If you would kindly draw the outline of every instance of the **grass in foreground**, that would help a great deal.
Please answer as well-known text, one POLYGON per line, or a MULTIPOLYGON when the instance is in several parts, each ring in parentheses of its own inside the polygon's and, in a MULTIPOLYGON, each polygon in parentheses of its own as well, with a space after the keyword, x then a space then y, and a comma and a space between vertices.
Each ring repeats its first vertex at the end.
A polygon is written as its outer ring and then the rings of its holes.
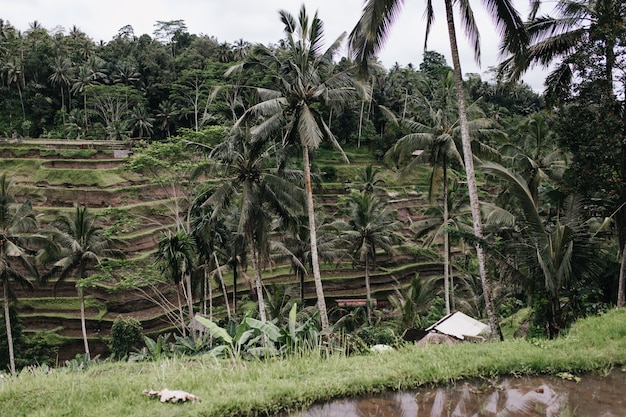
POLYGON ((324 359, 314 353, 282 360, 259 361, 218 361, 207 356, 146 363, 112 363, 92 367, 83 372, 58 369, 46 374, 43 370, 25 371, 18 376, 0 380, 0 415, 41 417, 64 416, 169 416, 252 416, 272 414, 287 410, 301 410, 317 401, 324 401, 340 397, 394 390, 405 390, 431 384, 442 384, 462 379, 477 378, 495 379, 502 376, 562 372, 580 373, 603 370, 626 363, 626 309, 612 311, 602 316, 585 319, 576 324, 565 337, 555 341, 537 341, 513 340, 500 343, 469 344, 420 348, 411 345, 392 352, 349 357, 337 355, 324 359), (142 394, 142 389, 151 388, 159 390, 164 388, 185 390, 202 398, 200 403, 163 404, 142 394))

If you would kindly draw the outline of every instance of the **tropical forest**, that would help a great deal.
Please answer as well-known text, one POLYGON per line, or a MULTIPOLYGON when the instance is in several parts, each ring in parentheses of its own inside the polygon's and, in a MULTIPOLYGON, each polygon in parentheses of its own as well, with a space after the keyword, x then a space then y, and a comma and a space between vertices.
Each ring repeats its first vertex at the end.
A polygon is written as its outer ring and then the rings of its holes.
MULTIPOLYGON (((109 41, 96 43, 80 27, 48 29, 36 21, 21 29, 0 18, 0 276, 3 305, 0 326, 0 416, 285 416, 332 399, 415 389, 476 378, 492 382, 502 376, 558 375, 571 380, 593 373, 626 372, 626 96, 626 3, 613 0, 557 0, 548 14, 533 0, 527 17, 517 13, 510 0, 444 1, 450 51, 423 49, 421 63, 384 67, 377 57, 402 7, 402 1, 364 0, 360 20, 333 39, 316 11, 303 6, 278 11, 272 24, 283 29, 283 38, 266 45, 243 39, 231 43, 189 32, 183 20, 157 21, 152 34, 139 34, 126 25, 109 41), (480 58, 479 31, 473 13, 489 13, 501 41, 502 61, 482 74, 462 72, 457 38, 468 37, 480 58), (481 332, 450 334, 436 327, 457 317, 481 327, 481 332), (538 67, 546 71, 544 90, 536 91, 523 81, 524 74, 538 67)), ((427 0, 422 27, 427 36, 436 11, 427 0)))

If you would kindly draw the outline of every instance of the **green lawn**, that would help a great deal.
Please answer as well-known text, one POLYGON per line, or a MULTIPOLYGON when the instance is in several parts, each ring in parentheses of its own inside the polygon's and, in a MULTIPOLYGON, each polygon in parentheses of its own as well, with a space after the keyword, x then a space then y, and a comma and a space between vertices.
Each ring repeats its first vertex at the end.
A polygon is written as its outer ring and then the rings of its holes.
POLYGON ((376 393, 388 390, 406 390, 429 384, 439 384, 469 378, 496 378, 509 375, 567 372, 577 374, 604 371, 626 363, 626 309, 612 311, 602 316, 589 318, 576 323, 567 335, 555 341, 541 341, 511 340, 500 343, 470 344, 421 348, 411 345, 388 353, 351 356, 337 354, 327 357, 314 352, 288 358, 263 361, 218 360, 208 356, 165 360, 147 363, 109 363, 90 367, 84 371, 66 369, 24 371, 16 377, 0 379, 0 415, 42 417, 131 416, 135 417, 210 416, 254 416, 306 408, 314 402, 347 396, 376 393), (185 390, 200 397, 202 401, 197 403, 163 404, 142 394, 143 390, 149 388, 159 390, 165 388, 185 390))

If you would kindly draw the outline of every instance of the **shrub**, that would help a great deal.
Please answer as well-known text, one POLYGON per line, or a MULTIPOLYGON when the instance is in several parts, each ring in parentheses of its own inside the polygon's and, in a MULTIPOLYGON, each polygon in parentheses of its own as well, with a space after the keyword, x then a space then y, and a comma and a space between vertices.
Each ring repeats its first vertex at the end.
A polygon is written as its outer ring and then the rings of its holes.
POLYGON ((113 323, 111 331, 111 340, 110 347, 111 351, 115 357, 120 358, 126 357, 129 353, 139 347, 142 342, 143 342, 142 327, 139 321, 133 318, 118 316, 113 323))

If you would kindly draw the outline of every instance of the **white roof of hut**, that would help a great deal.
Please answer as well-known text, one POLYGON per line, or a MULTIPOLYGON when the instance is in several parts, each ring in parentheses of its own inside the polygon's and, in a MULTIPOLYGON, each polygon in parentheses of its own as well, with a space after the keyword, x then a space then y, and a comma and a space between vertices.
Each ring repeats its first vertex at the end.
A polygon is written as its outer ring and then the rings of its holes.
POLYGON ((480 334, 489 332, 489 326, 459 311, 447 315, 431 326, 426 329, 426 331, 435 331, 463 340, 477 338, 480 334))

